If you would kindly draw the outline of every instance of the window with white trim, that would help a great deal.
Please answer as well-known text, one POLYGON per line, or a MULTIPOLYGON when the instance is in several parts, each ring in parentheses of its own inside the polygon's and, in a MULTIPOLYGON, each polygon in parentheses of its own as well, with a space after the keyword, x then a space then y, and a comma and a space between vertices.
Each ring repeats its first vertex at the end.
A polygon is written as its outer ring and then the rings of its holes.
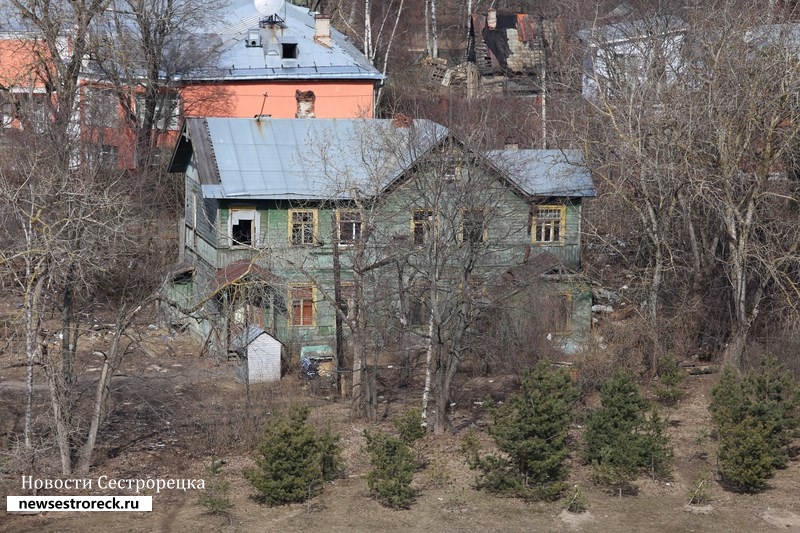
POLYGON ((242 247, 255 246, 258 242, 258 214, 256 210, 251 208, 233 208, 229 210, 228 227, 228 234, 231 247, 242 247))
POLYGON ((289 209, 289 235, 290 243, 294 245, 312 245, 317 243, 317 210, 307 210, 289 209))
POLYGON ((356 210, 338 210, 336 214, 337 218, 339 243, 342 245, 352 245, 359 241, 361 237, 362 227, 361 214, 356 210))
POLYGON ((566 207, 562 205, 544 205, 542 206, 535 206, 533 214, 533 242, 538 243, 547 244, 564 242, 566 207))

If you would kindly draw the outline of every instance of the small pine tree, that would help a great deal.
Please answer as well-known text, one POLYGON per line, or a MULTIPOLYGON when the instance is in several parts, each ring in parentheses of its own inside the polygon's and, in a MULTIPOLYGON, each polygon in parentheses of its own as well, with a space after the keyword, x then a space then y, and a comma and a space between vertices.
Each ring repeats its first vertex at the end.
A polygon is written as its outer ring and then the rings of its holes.
POLYGON ((557 498, 566 487, 564 481, 568 473, 568 468, 565 462, 570 452, 566 442, 573 406, 578 394, 567 371, 563 369, 553 369, 549 363, 542 361, 535 368, 524 373, 520 392, 512 396, 506 404, 493 409, 494 424, 489 431, 502 455, 480 457, 476 440, 464 442, 469 465, 481 471, 477 485, 494 493, 513 493, 525 499, 540 499, 551 500, 557 498))
POLYGON ((338 467, 338 436, 333 435, 329 429, 319 437, 313 427, 307 423, 309 411, 305 406, 292 409, 287 416, 276 415, 266 426, 256 454, 256 467, 244 470, 244 475, 258 491, 262 500, 269 505, 278 505, 303 501, 321 490, 323 480, 334 475, 338 467))
POLYGON ((719 455, 720 473, 725 481, 736 490, 744 492, 755 492, 761 490, 777 468, 783 468, 788 460, 788 447, 800 424, 798 416, 798 406, 800 399, 795 381, 774 356, 767 356, 762 360, 758 371, 752 370, 741 377, 730 367, 724 368, 719 381, 712 392, 712 399, 709 408, 720 439, 719 455))
POLYGON ((672 452, 665 430, 667 425, 654 410, 648 419, 645 415, 648 404, 630 374, 618 371, 601 388, 601 407, 590 414, 584 435, 586 460, 593 465, 595 481, 615 487, 621 491, 635 479, 642 470, 648 468, 654 476, 667 474, 672 452))
POLYGON ((229 489, 229 482, 222 477, 222 468, 223 462, 213 457, 206 469, 207 486, 199 498, 199 503, 207 509, 210 514, 226 514, 232 506, 231 500, 228 495, 229 489))
POLYGON ((367 476, 368 486, 375 497, 382 505, 394 509, 408 509, 416 498, 416 492, 411 486, 413 475, 417 467, 417 463, 409 446, 401 439, 381 433, 373 433, 365 430, 365 435, 367 442, 366 449, 370 456, 372 469, 367 476))
POLYGON ((392 422, 400 434, 400 438, 405 444, 410 445, 414 442, 424 437, 426 433, 426 429, 422 422, 421 410, 417 408, 411 408, 402 415, 395 417, 392 422))
POLYGON ((772 476, 775 470, 775 459, 771 452, 770 445, 768 441, 769 428, 764 427, 763 423, 747 417, 745 420, 730 427, 721 436, 719 455, 719 464, 721 477, 734 489, 740 492, 758 492, 764 488, 768 479, 772 476))
POLYGON ((658 370, 658 381, 654 387, 656 398, 665 405, 673 405, 683 397, 684 393, 680 388, 680 386, 686 378, 686 372, 680 368, 672 355, 666 355, 659 361, 658 370))

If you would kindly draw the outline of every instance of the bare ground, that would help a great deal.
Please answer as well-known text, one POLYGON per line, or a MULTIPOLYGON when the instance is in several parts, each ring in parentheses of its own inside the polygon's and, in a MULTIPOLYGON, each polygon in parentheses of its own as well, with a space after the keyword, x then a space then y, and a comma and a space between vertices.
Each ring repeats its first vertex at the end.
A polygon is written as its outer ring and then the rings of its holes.
MULTIPOLYGON (((711 501, 707 507, 687 506, 689 488, 702 472, 714 472, 714 442, 709 436, 710 422, 706 407, 716 376, 692 376, 685 385, 687 397, 665 413, 671 421, 669 429, 676 454, 671 481, 638 480, 638 495, 619 497, 591 484, 588 469, 576 458, 570 481, 582 487, 590 511, 579 516, 564 512, 560 503, 525 503, 515 499, 495 497, 473 489, 474 474, 465 465, 458 446, 466 428, 486 429, 486 416, 475 402, 508 386, 508 377, 464 377, 453 414, 454 431, 442 437, 429 436, 420 449, 428 465, 414 477, 421 496, 410 510, 390 511, 370 498, 365 478, 369 462, 362 449, 364 423, 351 417, 346 403, 339 401, 330 389, 301 381, 292 373, 277 384, 251 387, 249 403, 243 386, 234 381, 234 366, 199 356, 199 349, 190 339, 153 328, 144 349, 138 351, 116 378, 115 410, 101 436, 92 480, 102 475, 117 478, 158 478, 193 479, 208 478, 204 468, 213 454, 224 460, 223 475, 229 482, 233 508, 228 516, 209 516, 197 502, 198 491, 166 490, 153 495, 153 513, 44 513, 37 515, 5 515, 0 521, 0 532, 104 531, 215 531, 628 531, 800 531, 800 460, 796 457, 771 480, 768 490, 758 495, 735 495, 712 482, 711 501), (321 495, 304 504, 272 508, 254 502, 252 489, 240 473, 249 464, 259 429, 273 410, 285 407, 289 402, 311 405, 313 422, 330 421, 342 438, 346 468, 344 477, 329 484, 321 495)), ((12 449, 21 428, 23 368, 17 355, 5 353, 0 368, 0 418, 3 449, 11 450, 3 461, 3 493, 21 495, 20 464, 12 449)), ((406 389, 384 388, 382 408, 386 419, 420 397, 417 383, 406 389)), ((42 478, 58 476, 50 453, 43 451, 40 467, 42 478)), ((81 384, 91 391, 93 361, 88 357, 81 384)), ((581 428, 577 423, 572 433, 575 444, 579 442, 581 428)), ((391 370, 386 370, 384 383, 392 383, 391 370)), ((44 415, 38 422, 40 428, 47 428, 44 415)), ((78 491, 50 492, 68 496, 78 491)), ((43 403, 45 390, 36 390, 43 403)), ((128 491, 105 491, 121 495, 128 491)))

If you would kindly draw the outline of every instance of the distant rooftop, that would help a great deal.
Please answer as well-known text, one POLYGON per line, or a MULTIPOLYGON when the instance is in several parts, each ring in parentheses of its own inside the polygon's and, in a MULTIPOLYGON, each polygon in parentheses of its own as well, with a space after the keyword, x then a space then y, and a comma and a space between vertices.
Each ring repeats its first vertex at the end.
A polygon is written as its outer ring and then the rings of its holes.
POLYGON ((283 23, 259 24, 263 17, 256 9, 252 0, 233 0, 220 17, 219 21, 207 30, 207 41, 218 43, 220 54, 217 65, 186 75, 182 79, 201 80, 323 79, 358 79, 379 81, 384 77, 368 62, 366 57, 341 33, 330 26, 330 40, 324 43, 315 38, 315 15, 307 9, 286 2, 276 15, 283 23), (259 41, 257 46, 249 46, 248 38, 250 30, 258 30, 259 41), (292 47, 292 58, 283 58, 282 49, 283 45, 292 47))

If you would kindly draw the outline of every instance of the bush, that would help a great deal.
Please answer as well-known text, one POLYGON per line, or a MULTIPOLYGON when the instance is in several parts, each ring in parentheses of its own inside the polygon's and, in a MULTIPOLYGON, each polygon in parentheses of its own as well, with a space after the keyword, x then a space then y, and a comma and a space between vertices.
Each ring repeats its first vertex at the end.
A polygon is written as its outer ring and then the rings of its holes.
POLYGON ((520 392, 512 396, 506 404, 492 409, 494 423, 489 432, 502 456, 488 455, 481 458, 474 435, 465 440, 464 447, 470 467, 481 471, 478 481, 478 486, 494 493, 511 493, 521 498, 552 500, 558 497, 566 487, 564 481, 568 473, 568 468, 565 462, 569 454, 566 442, 573 406, 578 394, 566 369, 552 369, 549 363, 542 361, 535 368, 524 373, 520 392))
POLYGON ((588 504, 579 486, 576 484, 563 500, 563 503, 565 510, 571 513, 580 513, 585 512, 588 508, 588 504))
POLYGON ((762 490, 777 468, 783 468, 788 460, 788 447, 798 428, 798 390, 793 378, 773 356, 766 356, 757 371, 749 371, 741 378, 731 366, 724 368, 719 381, 712 392, 712 400, 709 408, 720 439, 719 455, 720 475, 735 490, 743 492, 756 492, 762 490))
POLYGON ((394 418, 393 423, 400 435, 400 438, 405 444, 410 445, 415 441, 424 437, 426 433, 426 428, 422 424, 422 417, 421 410, 417 408, 412 408, 401 415, 394 418))
POLYGON ((382 505, 395 509, 408 509, 416 498, 416 491, 410 486, 417 467, 417 463, 409 446, 399 438, 379 433, 372 433, 365 429, 365 436, 367 440, 366 449, 370 456, 372 469, 367 476, 368 486, 375 497, 382 505))
POLYGON ((711 482, 707 473, 704 472, 694 480, 689 489, 688 494, 689 498, 688 505, 701 505, 709 503, 711 500, 710 487, 711 482))
POLYGON ((329 427, 320 436, 307 422, 308 408, 300 407, 291 409, 288 416, 277 415, 265 425, 264 431, 256 453, 256 467, 244 470, 244 475, 260 494, 258 498, 270 505, 279 505, 303 501, 321 491, 323 482, 334 478, 338 473, 339 462, 338 453, 338 436, 331 433, 329 427))
POLYGON ((231 500, 228 495, 229 489, 229 482, 223 478, 221 470, 223 462, 212 457, 210 464, 206 468, 207 486, 199 498, 199 504, 205 507, 210 514, 226 514, 232 506, 231 500))
POLYGON ((586 460, 593 465, 593 473, 596 482, 618 488, 620 492, 635 479, 643 469, 648 468, 654 477, 667 475, 672 454, 668 437, 665 432, 666 424, 654 409, 648 418, 645 414, 649 406, 630 374, 625 372, 618 372, 603 385, 601 392, 601 407, 589 415, 584 435, 586 460))
POLYGON ((659 360, 658 371, 658 381, 654 386, 655 397, 662 403, 666 405, 673 405, 684 396, 684 392, 680 388, 680 386, 686 378, 686 372, 680 368, 672 355, 668 355, 659 360))

